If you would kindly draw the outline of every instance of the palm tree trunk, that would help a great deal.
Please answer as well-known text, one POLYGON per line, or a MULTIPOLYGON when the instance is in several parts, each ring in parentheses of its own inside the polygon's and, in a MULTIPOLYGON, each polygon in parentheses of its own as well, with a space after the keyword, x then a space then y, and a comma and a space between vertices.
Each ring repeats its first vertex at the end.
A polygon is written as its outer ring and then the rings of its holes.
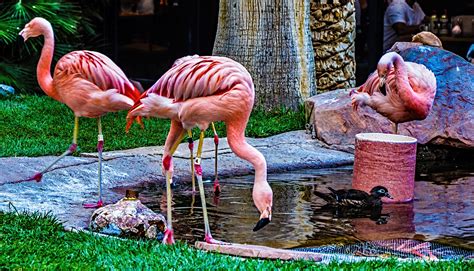
POLYGON ((213 54, 229 57, 239 62, 247 68, 252 76, 255 85, 256 97, 256 104, 268 109, 277 108, 283 106, 295 109, 307 98, 316 93, 314 64, 314 59, 309 28, 309 0, 221 0, 220 5, 217 31, 213 54))
POLYGON ((313 44, 315 55, 316 76, 319 93, 342 88, 350 88, 355 87, 355 29, 356 29, 354 0, 311 0, 311 28, 313 44))

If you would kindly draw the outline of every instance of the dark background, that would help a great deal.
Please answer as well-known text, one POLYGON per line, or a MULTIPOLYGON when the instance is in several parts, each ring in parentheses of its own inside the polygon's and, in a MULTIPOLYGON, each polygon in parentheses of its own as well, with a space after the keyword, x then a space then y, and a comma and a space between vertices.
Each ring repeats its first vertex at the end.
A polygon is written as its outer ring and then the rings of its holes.
MULTIPOLYGON (((146 88, 155 82, 171 65, 176 58, 192 54, 211 55, 217 27, 219 0, 171 0, 166 1, 154 0, 155 11, 153 15, 139 16, 120 16, 120 0, 110 0, 100 8, 103 15, 103 29, 98 31, 104 38, 102 51, 112 58, 124 71, 130 77, 141 82, 146 88)), ((364 25, 356 40, 357 78, 357 86, 365 81, 369 73, 375 69, 375 65, 382 54, 383 24, 383 16, 386 6, 383 0, 367 0, 368 8, 362 13, 364 25)), ((440 16, 446 8, 449 16, 474 14, 474 1, 452 0, 418 0, 420 6, 429 17, 434 11, 440 16)), ((446 44, 445 48, 450 49, 464 57, 464 48, 470 44, 446 44)))

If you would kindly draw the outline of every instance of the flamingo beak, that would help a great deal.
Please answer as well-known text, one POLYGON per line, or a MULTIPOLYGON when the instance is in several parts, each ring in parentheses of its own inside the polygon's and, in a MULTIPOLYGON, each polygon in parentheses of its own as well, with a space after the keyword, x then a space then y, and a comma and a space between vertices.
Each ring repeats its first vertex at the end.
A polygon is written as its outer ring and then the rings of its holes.
POLYGON ((380 76, 379 84, 379 88, 381 88, 385 85, 386 77, 387 76, 382 76, 381 78, 380 76))
POLYGON ((255 232, 261 229, 270 223, 271 219, 271 209, 270 207, 266 207, 268 208, 263 212, 262 213, 260 219, 257 223, 253 229, 254 233, 255 232))
POLYGON ((270 219, 268 218, 263 218, 259 220, 256 225, 253 229, 254 233, 255 232, 261 229, 265 226, 270 223, 270 219))
POLYGON ((27 41, 28 37, 26 34, 26 28, 22 29, 19 33, 19 35, 23 37, 25 43, 27 41))

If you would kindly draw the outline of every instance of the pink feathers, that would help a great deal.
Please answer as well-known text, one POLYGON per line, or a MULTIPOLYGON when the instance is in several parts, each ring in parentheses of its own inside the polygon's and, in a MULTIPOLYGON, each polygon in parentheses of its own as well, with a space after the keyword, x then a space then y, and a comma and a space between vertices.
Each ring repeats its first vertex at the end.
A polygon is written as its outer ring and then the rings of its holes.
POLYGON ((433 73, 423 65, 410 62, 404 62, 401 56, 393 52, 384 55, 380 60, 377 67, 377 72, 372 73, 364 84, 356 91, 351 94, 352 98, 352 104, 355 110, 359 106, 368 105, 376 111, 389 119, 395 123, 400 123, 415 120, 421 120, 427 117, 431 109, 436 92, 436 79, 433 73))

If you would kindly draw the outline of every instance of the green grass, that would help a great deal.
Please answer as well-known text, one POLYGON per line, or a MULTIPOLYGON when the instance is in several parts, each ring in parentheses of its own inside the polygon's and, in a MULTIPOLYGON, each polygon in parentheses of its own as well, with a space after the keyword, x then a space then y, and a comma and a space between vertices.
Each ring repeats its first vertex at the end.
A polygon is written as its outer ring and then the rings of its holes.
POLYGON ((50 215, 32 213, 0 212, 0 269, 29 270, 68 270, 72 269, 89 270, 215 270, 339 270, 473 270, 474 266, 473 261, 465 262, 452 261, 444 262, 398 262, 392 259, 383 261, 354 263, 332 263, 328 265, 320 265, 313 262, 303 261, 293 261, 287 262, 250 259, 242 259, 223 255, 203 252, 183 243, 179 243, 174 246, 165 246, 156 241, 144 240, 139 241, 100 237, 85 233, 65 232, 60 222, 50 215))
MULTIPOLYGON (((68 107, 46 96, 26 95, 0 99, 0 157, 11 156, 28 156, 57 155, 63 152, 68 147, 72 140, 72 134, 74 123, 74 115, 68 107)), ((155 118, 145 119, 145 130, 140 129, 138 125, 134 125, 128 134, 124 131, 126 111, 108 114, 102 118, 103 131, 105 142, 105 151, 125 149, 164 144, 169 127, 169 121, 155 118)), ((267 112, 256 110, 252 115, 247 127, 247 136, 254 137, 265 137, 293 130, 303 129, 305 120, 303 110, 295 111, 281 110, 273 112, 267 112)), ((79 127, 78 148, 79 152, 96 152, 97 136, 97 119, 80 118, 79 127)), ((225 123, 217 123, 218 135, 225 137, 225 123)), ((198 131, 195 131, 195 139, 198 138, 198 131)), ((211 136, 211 129, 208 129, 208 135, 211 136)))

